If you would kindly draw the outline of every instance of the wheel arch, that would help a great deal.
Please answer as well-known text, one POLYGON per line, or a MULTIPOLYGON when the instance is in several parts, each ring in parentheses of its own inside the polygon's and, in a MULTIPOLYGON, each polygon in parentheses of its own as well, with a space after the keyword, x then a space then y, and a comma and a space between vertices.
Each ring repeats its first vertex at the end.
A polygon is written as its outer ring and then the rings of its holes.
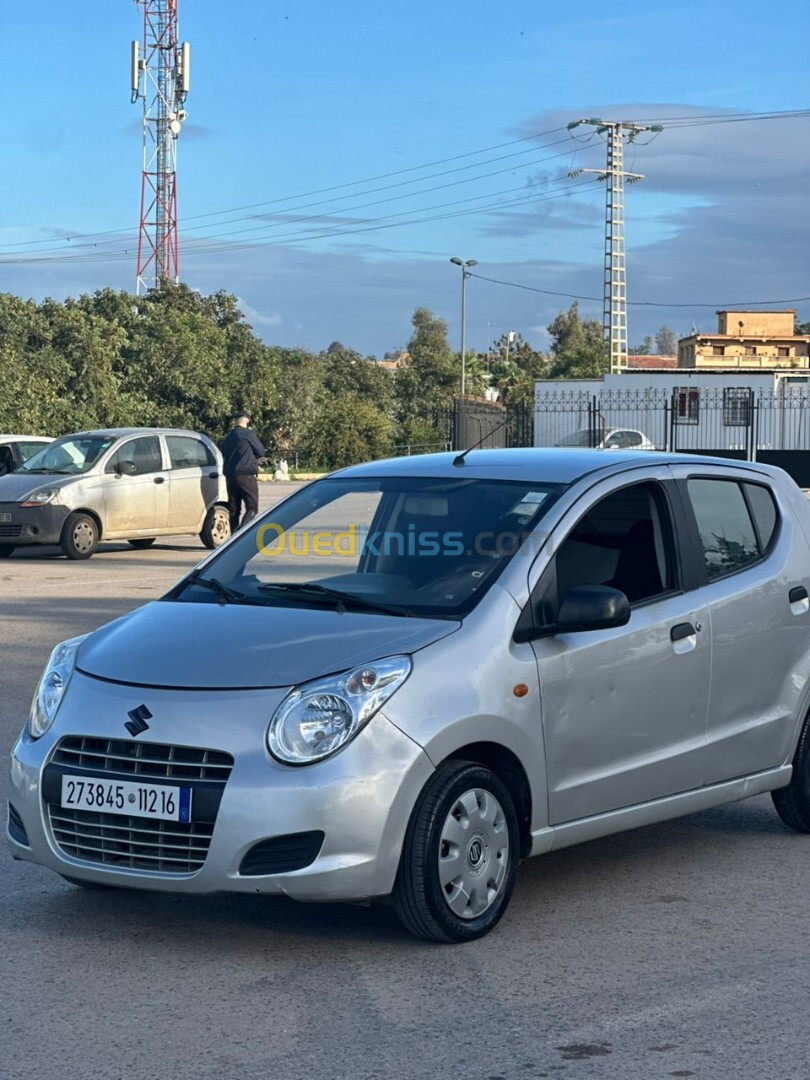
POLYGON ((93 519, 97 527, 100 541, 104 534, 104 526, 100 514, 95 510, 88 507, 79 506, 70 510, 70 511, 62 526, 63 532, 67 522, 73 514, 83 514, 93 519))
POLYGON ((513 799, 517 815, 520 841, 520 858, 524 860, 529 854, 532 843, 531 823, 532 819, 532 793, 527 773, 520 760, 514 752, 501 744, 487 741, 480 741, 467 744, 458 748, 446 756, 440 764, 453 760, 472 762, 483 765, 495 773, 508 789, 513 799))

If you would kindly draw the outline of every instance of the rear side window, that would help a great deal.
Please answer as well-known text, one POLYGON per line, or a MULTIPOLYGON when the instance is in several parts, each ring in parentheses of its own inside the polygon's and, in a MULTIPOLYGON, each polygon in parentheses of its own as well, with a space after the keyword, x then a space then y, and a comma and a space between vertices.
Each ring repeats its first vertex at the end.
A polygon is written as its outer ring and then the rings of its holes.
POLYGON ((200 440, 187 436, 167 436, 166 438, 172 469, 178 469, 196 467, 205 467, 214 464, 213 456, 206 445, 200 440))
MULTIPOLYGON (((763 518, 764 531, 761 545, 741 485, 734 480, 690 479, 687 484, 689 496, 700 533, 709 580, 742 570, 760 559, 775 528, 776 514, 771 497, 765 489, 760 489, 770 501, 772 518, 768 529, 768 514, 760 495, 756 496, 763 518)), ((745 485, 747 489, 757 485, 745 485)))
POLYGON ((49 444, 42 442, 18 442, 17 447, 21 460, 26 461, 49 444))
POLYGON ((776 506, 772 494, 769 489, 761 485, 747 483, 743 485, 758 533, 761 547, 763 552, 767 549, 775 532, 778 518, 776 506))

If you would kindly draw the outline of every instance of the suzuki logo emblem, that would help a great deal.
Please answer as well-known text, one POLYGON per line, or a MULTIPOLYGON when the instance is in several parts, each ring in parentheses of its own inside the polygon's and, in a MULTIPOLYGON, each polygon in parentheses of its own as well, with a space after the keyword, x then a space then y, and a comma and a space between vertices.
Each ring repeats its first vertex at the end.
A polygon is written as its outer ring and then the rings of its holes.
POLYGON ((130 720, 125 723, 126 730, 134 737, 149 729, 149 725, 146 721, 152 719, 152 714, 144 704, 128 712, 130 720))

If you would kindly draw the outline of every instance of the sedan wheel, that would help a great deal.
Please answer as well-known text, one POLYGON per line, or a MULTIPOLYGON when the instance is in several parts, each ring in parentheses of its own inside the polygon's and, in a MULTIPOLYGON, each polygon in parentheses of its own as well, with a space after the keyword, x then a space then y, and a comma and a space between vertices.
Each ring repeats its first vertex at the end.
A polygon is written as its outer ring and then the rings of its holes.
POLYGON ((67 519, 63 528, 60 545, 66 557, 73 560, 82 560, 90 558, 97 549, 99 541, 99 529, 94 519, 87 514, 73 513, 67 519))
POLYGON ((483 936, 497 924, 510 899, 516 876, 518 844, 517 818, 509 791, 495 774, 486 767, 468 762, 449 761, 439 768, 421 795, 408 826, 393 898, 398 915, 406 927, 417 936, 439 942, 463 942, 483 936))

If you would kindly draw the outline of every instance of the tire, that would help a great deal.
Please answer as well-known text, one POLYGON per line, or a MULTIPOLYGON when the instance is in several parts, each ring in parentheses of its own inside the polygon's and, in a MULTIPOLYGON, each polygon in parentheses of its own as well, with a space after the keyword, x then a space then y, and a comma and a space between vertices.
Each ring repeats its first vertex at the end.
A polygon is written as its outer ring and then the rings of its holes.
POLYGON ((141 538, 131 539, 127 541, 132 547, 138 550, 146 549, 152 546, 155 542, 156 538, 141 538))
POLYGON ((806 833, 810 832, 810 717, 808 717, 801 734, 793 761, 793 773, 790 784, 786 787, 771 792, 773 802, 779 816, 786 825, 799 832, 806 833))
POLYGON ((0 544, 0 558, 6 558, 10 556, 15 549, 15 545, 9 544, 0 544))
POLYGON ((393 895, 394 906, 403 925, 415 936, 434 942, 467 942, 481 937, 493 929, 507 908, 515 883, 519 849, 518 820, 509 791, 495 773, 484 766, 470 762, 450 760, 439 767, 419 797, 407 829, 393 895), (456 859, 447 858, 457 851, 456 859))
POLYGON ((209 549, 216 549, 228 540, 231 534, 230 520, 227 508, 223 506, 217 505, 208 510, 200 535, 201 542, 209 549))
POLYGON ((60 543, 61 550, 67 558, 73 560, 83 560, 88 559, 97 551, 99 540, 99 530, 96 522, 90 515, 78 512, 70 514, 63 527, 60 543))

